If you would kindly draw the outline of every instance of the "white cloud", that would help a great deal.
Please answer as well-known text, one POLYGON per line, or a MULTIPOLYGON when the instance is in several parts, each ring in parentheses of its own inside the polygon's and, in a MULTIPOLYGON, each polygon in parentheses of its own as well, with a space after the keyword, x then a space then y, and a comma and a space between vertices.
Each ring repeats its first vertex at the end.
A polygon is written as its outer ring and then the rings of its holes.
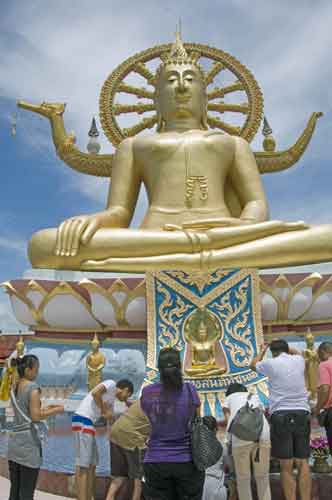
POLYGON ((2 248, 6 250, 12 250, 21 254, 26 254, 26 240, 15 237, 0 237, 0 248, 2 248))
POLYGON ((10 302, 8 296, 1 292, 0 295, 0 329, 4 332, 14 332, 20 330, 24 331, 28 328, 24 325, 18 322, 12 312, 10 302))

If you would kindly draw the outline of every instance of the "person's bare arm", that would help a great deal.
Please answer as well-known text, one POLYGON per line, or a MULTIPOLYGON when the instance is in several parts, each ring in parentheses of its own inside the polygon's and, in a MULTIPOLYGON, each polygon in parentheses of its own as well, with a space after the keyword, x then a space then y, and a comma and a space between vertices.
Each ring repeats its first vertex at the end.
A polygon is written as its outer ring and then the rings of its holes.
POLYGON ((264 344, 266 345, 262 345, 260 351, 257 355, 253 360, 250 365, 251 370, 256 371, 256 367, 257 363, 262 361, 265 355, 268 348, 269 348, 269 344, 264 344))
POLYGON ((314 415, 319 415, 320 411, 324 408, 328 400, 329 396, 330 386, 326 384, 324 384, 319 386, 318 391, 318 395, 317 402, 316 406, 314 410, 314 415))
POLYGON ((223 408, 223 412, 225 419, 226 427, 228 424, 228 423, 230 415, 230 410, 227 408, 223 408))
POLYGON ((105 386, 101 384, 95 388, 92 392, 92 396, 98 408, 99 408, 101 412, 101 416, 102 416, 108 420, 111 420, 113 417, 113 413, 108 405, 104 402, 102 398, 103 394, 105 394, 107 390, 105 386))
POLYGON ((52 405, 45 408, 41 408, 40 392, 37 388, 31 391, 29 407, 30 411, 31 419, 34 423, 60 413, 63 413, 64 409, 63 405, 52 405))
POLYGON ((234 139, 235 145, 234 164, 230 173, 232 179, 232 183, 235 189, 243 208, 240 217, 240 219, 249 223, 255 223, 267 221, 269 216, 268 204, 261 178, 256 162, 255 158, 246 140, 236 136, 234 139))

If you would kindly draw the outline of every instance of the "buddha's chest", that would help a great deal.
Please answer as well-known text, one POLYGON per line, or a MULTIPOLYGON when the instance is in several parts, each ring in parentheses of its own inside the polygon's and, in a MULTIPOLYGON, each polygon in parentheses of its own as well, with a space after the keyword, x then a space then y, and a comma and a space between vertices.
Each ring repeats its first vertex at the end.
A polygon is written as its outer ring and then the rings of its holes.
POLYGON ((202 353, 206 353, 210 351, 211 346, 210 342, 205 342, 201 343, 202 342, 195 344, 195 348, 197 352, 201 354, 202 353))
POLYGON ((195 345, 196 356, 195 357, 197 362, 201 363, 208 362, 210 358, 210 345, 207 343, 201 343, 195 345))
POLYGON ((217 143, 204 135, 186 135, 164 136, 160 133, 160 137, 156 138, 152 141, 145 144, 139 151, 139 159, 145 173, 157 174, 163 176, 174 176, 178 178, 183 176, 196 178, 197 177, 207 176, 212 178, 216 173, 219 178, 222 171, 227 171, 229 167, 231 158, 231 153, 228 148, 221 143, 217 143))

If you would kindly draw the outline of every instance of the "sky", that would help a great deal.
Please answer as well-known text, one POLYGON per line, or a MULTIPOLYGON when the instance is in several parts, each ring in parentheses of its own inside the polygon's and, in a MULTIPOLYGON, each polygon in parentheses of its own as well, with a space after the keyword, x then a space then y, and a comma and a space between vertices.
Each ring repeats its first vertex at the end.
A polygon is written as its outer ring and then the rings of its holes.
MULTIPOLYGON (((278 149, 284 149, 293 144, 304 128, 312 111, 324 111, 324 117, 319 120, 315 134, 304 156, 296 166, 285 172, 262 176, 271 209, 271 218, 286 220, 304 220, 312 224, 332 222, 331 178, 332 142, 332 69, 331 48, 332 4, 330 0, 227 0, 152 0, 148 1, 86 0, 13 0, 2 5, 0 24, 0 159, 2 175, 0 205, 0 282, 21 277, 30 267, 26 252, 28 240, 39 229, 57 226, 65 219, 78 214, 91 213, 104 209, 109 181, 79 174, 70 169, 56 157, 47 120, 22 110, 18 112, 16 138, 11 135, 11 116, 16 110, 16 99, 23 99, 36 103, 47 101, 66 102, 65 123, 68 130, 74 130, 79 148, 85 150, 92 116, 96 116, 98 127, 98 99, 103 82, 116 66, 135 53, 153 46, 173 41, 176 23, 181 17, 183 41, 206 44, 225 50, 245 64, 255 76, 264 94, 265 113, 273 130, 278 149)), ((0 291, 0 329, 12 331, 20 327, 13 317, 7 296, 0 291)), ((145 201, 142 194, 134 221, 136 225, 144 212, 145 201)), ((305 269, 332 273, 332 263, 305 269)), ((262 150, 262 137, 260 131, 252 144, 254 151, 262 150)), ((102 153, 112 152, 112 147, 101 134, 102 153)))

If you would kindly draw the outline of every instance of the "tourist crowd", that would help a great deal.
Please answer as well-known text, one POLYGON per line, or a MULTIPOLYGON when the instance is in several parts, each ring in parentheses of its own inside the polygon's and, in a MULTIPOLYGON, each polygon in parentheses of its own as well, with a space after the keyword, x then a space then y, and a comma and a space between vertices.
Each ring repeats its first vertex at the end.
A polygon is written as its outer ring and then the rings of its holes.
MULTIPOLYGON (((160 381, 144 387, 139 400, 131 404, 127 402, 134 392, 133 383, 126 379, 118 381, 105 380, 90 392, 81 402, 72 418, 76 457, 76 490, 78 500, 93 500, 95 468, 98 462, 98 452, 96 442, 96 423, 101 417, 107 420, 110 430, 112 479, 106 500, 115 500, 126 479, 132 480, 131 500, 227 500, 252 500, 252 471, 255 480, 258 500, 271 500, 269 473, 271 456, 280 460, 282 489, 286 500, 296 500, 297 483, 301 500, 309 500, 311 496, 311 477, 309 465, 311 412, 326 429, 329 445, 332 451, 332 343, 324 342, 317 348, 320 361, 317 405, 310 409, 305 382, 305 362, 301 353, 294 350, 283 340, 275 340, 268 346, 264 346, 251 365, 251 369, 268 378, 269 388, 269 422, 264 413, 260 400, 239 383, 231 383, 227 390, 223 410, 227 425, 225 439, 218 455, 208 467, 201 466, 210 450, 202 445, 199 459, 193 445, 195 431, 217 441, 217 423, 213 416, 200 418, 201 401, 194 385, 183 381, 180 354, 175 348, 161 349, 158 362, 160 381), (114 420, 114 404, 116 400, 127 403, 127 410, 114 420), (266 358, 265 353, 269 347, 272 357, 266 358)), ((11 487, 9 500, 33 500, 41 459, 42 420, 65 411, 62 405, 42 407, 39 388, 36 382, 39 368, 39 359, 31 354, 17 359, 19 381, 11 392, 11 400, 14 411, 14 426, 9 437, 8 458, 11 487)))

